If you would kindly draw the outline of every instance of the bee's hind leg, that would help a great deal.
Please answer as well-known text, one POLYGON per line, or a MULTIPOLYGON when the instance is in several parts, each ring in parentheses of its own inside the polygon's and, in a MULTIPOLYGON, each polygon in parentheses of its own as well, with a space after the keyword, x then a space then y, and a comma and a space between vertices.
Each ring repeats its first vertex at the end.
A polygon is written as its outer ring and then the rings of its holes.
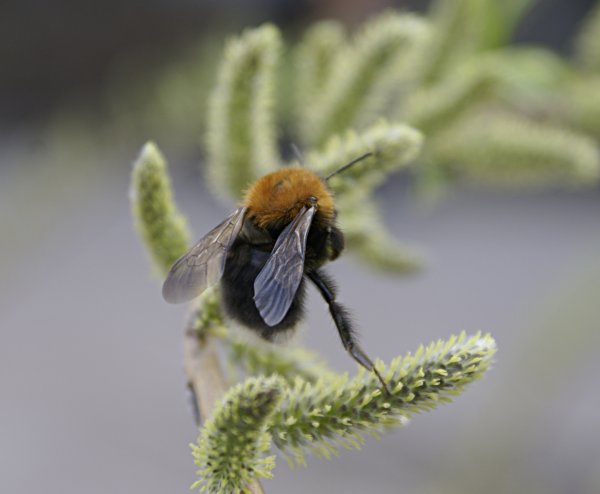
POLYGON ((387 395, 389 395, 390 391, 382 377, 375 367, 372 361, 357 343, 355 334, 348 310, 336 301, 335 286, 332 280, 327 277, 324 273, 316 270, 306 273, 309 278, 315 285, 328 305, 332 317, 337 328, 344 347, 357 363, 375 374, 381 383, 387 395))

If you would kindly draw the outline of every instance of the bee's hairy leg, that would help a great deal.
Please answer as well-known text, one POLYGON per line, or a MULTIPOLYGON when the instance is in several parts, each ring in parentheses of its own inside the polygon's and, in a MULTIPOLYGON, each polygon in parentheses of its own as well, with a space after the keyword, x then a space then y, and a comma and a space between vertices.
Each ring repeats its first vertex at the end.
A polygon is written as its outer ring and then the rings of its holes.
POLYGON ((323 273, 317 270, 305 273, 317 288, 328 305, 330 313, 334 321, 341 339, 344 347, 356 362, 368 370, 373 372, 378 377, 387 395, 391 394, 387 385, 371 360, 357 343, 353 329, 351 320, 347 309, 336 301, 335 286, 333 282, 323 273))

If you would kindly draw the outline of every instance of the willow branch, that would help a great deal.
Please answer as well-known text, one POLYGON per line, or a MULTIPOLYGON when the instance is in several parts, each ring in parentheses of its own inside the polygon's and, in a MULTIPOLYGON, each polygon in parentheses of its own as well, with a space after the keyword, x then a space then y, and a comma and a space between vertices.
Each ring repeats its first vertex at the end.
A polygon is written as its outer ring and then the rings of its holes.
MULTIPOLYGON (((199 332, 196 317, 196 309, 186 324, 184 335, 184 369, 189 385, 193 391, 194 401, 202 422, 211 416, 213 411, 224 395, 228 387, 221 367, 216 344, 216 337, 209 332, 199 332)), ((253 480, 247 487, 247 494, 265 494, 262 486, 258 480, 253 480)))
POLYGON ((215 338, 209 335, 201 338, 193 327, 187 326, 184 335, 184 370, 189 383, 193 390, 198 410, 203 421, 210 415, 216 404, 223 396, 227 388, 225 380, 220 364, 216 348, 215 338))

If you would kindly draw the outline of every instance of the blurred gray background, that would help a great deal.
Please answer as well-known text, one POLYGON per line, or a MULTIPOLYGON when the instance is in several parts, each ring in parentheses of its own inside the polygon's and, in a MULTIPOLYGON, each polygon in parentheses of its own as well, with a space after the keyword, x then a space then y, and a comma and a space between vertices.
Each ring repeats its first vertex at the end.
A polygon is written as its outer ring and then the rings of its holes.
MULTIPOLYGON (((222 219, 232 207, 207 192, 200 172, 200 146, 181 146, 181 137, 157 124, 150 135, 114 122, 105 97, 124 59, 136 67, 132 88, 191 45, 210 23, 230 32, 270 18, 294 31, 311 19, 337 14, 352 24, 387 3, 382 1, 346 10, 333 1, 189 2, 106 2, 92 6, 65 0, 51 3, 30 0, 12 3, 0 19, 0 105, 0 493, 184 493, 196 478, 188 444, 197 437, 186 400, 182 362, 182 326, 185 308, 165 304, 131 224, 128 199, 130 165, 145 138, 155 138, 169 158, 178 201, 199 237, 222 219)), ((379 191, 387 225, 400 239, 423 248, 429 257, 428 270, 410 279, 379 276, 346 257, 328 268, 340 283, 342 300, 354 310, 368 354, 385 360, 463 329, 490 331, 500 346, 494 369, 451 404, 414 419, 407 428, 388 433, 379 441, 368 439, 362 452, 344 452, 329 462, 309 457, 307 468, 292 469, 279 457, 274 480, 264 482, 266 492, 429 493, 600 493, 600 394, 596 376, 600 373, 600 191, 498 192, 473 188, 460 189, 435 207, 419 205, 398 178, 379 191)), ((518 29, 517 41, 545 43, 568 54, 570 37, 591 1, 540 1, 518 29)), ((321 354, 333 368, 354 372, 355 366, 343 350, 323 303, 312 293, 308 320, 298 339, 321 354)), ((120 76, 118 89, 131 81, 120 76)), ((202 134, 192 123, 189 133, 202 134)))

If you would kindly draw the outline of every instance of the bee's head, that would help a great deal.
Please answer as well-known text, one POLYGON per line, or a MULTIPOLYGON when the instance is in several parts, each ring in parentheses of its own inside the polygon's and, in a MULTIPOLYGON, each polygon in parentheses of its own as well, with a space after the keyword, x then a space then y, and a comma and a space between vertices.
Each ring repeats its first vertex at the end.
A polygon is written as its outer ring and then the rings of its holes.
POLYGON ((261 178, 248 189, 245 195, 244 204, 248 209, 248 214, 253 217, 258 227, 265 228, 274 223, 288 224, 295 217, 303 206, 317 206, 317 217, 332 222, 335 214, 333 197, 326 184, 318 175, 306 168, 290 167, 276 171, 261 178))

